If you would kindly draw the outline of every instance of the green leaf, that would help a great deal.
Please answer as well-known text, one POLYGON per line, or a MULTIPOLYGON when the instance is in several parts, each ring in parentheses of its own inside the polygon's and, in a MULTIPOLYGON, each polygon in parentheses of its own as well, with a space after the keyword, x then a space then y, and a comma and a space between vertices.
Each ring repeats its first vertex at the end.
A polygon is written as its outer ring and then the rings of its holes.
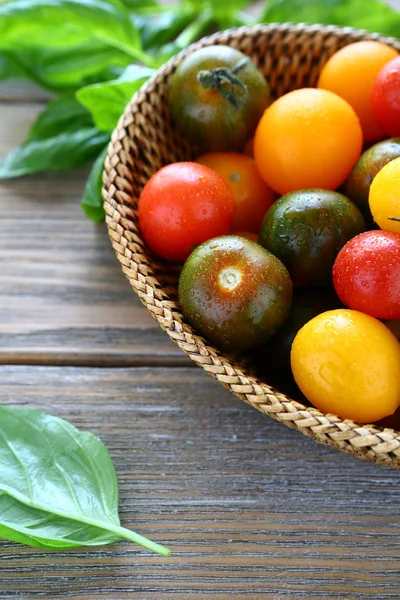
POLYGON ((0 54, 0 80, 26 78, 26 73, 22 67, 13 59, 11 55, 4 54, 0 54))
POLYGON ((98 42, 90 41, 73 48, 61 49, 35 48, 31 50, 17 53, 16 58, 23 69, 35 81, 44 87, 53 91, 74 90, 88 84, 114 78, 118 67, 125 68, 132 60, 126 53, 98 42))
POLYGON ((155 71, 154 69, 135 64, 132 64, 127 67, 115 81, 108 82, 104 85, 114 84, 116 85, 120 83, 129 82, 134 82, 143 80, 147 80, 155 71))
POLYGON ((106 448, 99 439, 89 432, 81 432, 64 420, 29 408, 0 406, 0 537, 41 548, 56 549, 105 544, 122 539, 128 539, 162 555, 169 555, 169 550, 121 526, 118 513, 118 482, 111 458, 106 448))
POLYGON ((14 51, 29 51, 34 48, 50 48, 66 50, 93 41, 124 52, 130 56, 139 59, 146 58, 141 51, 140 36, 129 17, 129 12, 124 4, 118 0, 9 0, 0 5, 0 49, 14 51))
POLYGON ((6 179, 49 170, 67 170, 84 164, 95 158, 108 139, 110 135, 99 131, 95 127, 78 129, 78 131, 69 131, 61 132, 49 138, 30 141, 8 154, 0 163, 0 179, 6 179))
POLYGON ((145 15, 135 14, 133 18, 137 27, 140 32, 144 48, 158 49, 168 42, 170 42, 192 22, 193 18, 193 13, 176 10, 173 10, 155 15, 145 15))
POLYGON ((149 9, 159 9, 160 7, 159 3, 155 0, 123 0, 123 2, 128 8, 133 10, 136 12, 140 12, 149 9))
POLYGON ((250 4, 249 0, 229 0, 229 2, 221 2, 221 0, 181 0, 181 5, 185 8, 194 9, 198 11, 209 10, 223 12, 227 15, 232 13, 245 7, 250 4))
POLYGON ((87 109, 91 112, 94 121, 98 129, 102 131, 111 131, 116 125, 127 104, 135 93, 154 71, 151 69, 137 65, 129 65, 118 79, 81 88, 76 95, 79 102, 87 109))
POLYGON ((77 131, 82 128, 93 128, 93 122, 90 114, 77 100, 73 93, 67 93, 48 103, 44 109, 40 114, 28 133, 26 142, 42 140, 55 137, 59 134, 68 131, 77 131))
POLYGON ((106 146, 95 161, 88 179, 81 204, 82 209, 88 218, 96 222, 100 222, 104 221, 105 215, 101 191, 102 189, 102 175, 104 168, 104 164, 107 153, 107 146, 106 146))
POLYGON ((389 35, 400 36, 400 14, 394 9, 379 0, 368 0, 367 8, 364 0, 270 0, 259 22, 300 22, 330 24, 360 28, 389 35))
POLYGON ((25 143, 5 157, 0 164, 0 180, 48 170, 65 170, 79 166, 94 159, 107 142, 110 135, 100 131, 94 126, 90 113, 78 102, 73 94, 67 93, 49 103, 41 113, 29 132, 25 143))

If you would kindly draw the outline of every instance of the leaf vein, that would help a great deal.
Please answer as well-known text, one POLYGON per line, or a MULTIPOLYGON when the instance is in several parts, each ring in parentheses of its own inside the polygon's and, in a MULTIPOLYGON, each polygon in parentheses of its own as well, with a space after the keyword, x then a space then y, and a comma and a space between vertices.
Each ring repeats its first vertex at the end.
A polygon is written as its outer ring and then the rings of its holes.
POLYGON ((82 514, 85 514, 81 506, 75 491, 71 483, 70 478, 63 467, 57 462, 55 454, 53 449, 47 438, 46 433, 45 435, 44 428, 38 431, 40 431, 45 442, 50 452, 53 459, 53 464, 59 473, 61 474, 62 478, 65 482, 70 493, 70 495, 78 511, 82 514))
POLYGON ((28 469, 19 456, 19 455, 7 438, 4 433, 0 427, 0 434, 4 440, 5 443, 12 453, 22 468, 25 478, 27 485, 29 496, 32 502, 34 502, 34 497, 31 479, 28 469))

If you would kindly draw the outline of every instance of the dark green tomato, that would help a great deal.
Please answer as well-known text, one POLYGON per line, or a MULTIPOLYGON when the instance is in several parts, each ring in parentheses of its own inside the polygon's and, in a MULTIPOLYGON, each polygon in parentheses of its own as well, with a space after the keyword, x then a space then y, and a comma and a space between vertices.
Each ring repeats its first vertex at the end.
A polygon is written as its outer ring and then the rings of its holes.
POLYGON ((248 56, 229 46, 217 45, 199 49, 185 58, 173 74, 169 86, 169 105, 173 120, 176 126, 184 136, 202 151, 231 151, 240 150, 253 135, 259 120, 269 103, 270 92, 266 80, 248 56))
POLYGON ((366 230, 366 223, 360 211, 348 198, 334 191, 319 189, 311 189, 290 192, 276 201, 266 213, 259 232, 259 243, 280 259, 288 269, 295 286, 314 285, 326 285, 332 283, 332 268, 337 254, 348 240, 366 230))
POLYGON ((222 350, 231 353, 239 352, 258 345, 274 334, 287 317, 292 302, 292 283, 286 268, 277 258, 256 243, 243 237, 231 235, 214 238, 204 243, 195 249, 186 261, 181 272, 179 283, 179 297, 183 314, 187 320, 199 333, 222 350))
POLYGON ((373 223, 368 201, 370 187, 374 178, 381 169, 388 163, 396 158, 400 157, 400 138, 390 138, 373 145, 363 153, 351 172, 347 180, 345 188, 345 193, 360 209, 369 223, 373 223))
POLYGON ((294 289, 292 306, 288 316, 284 323, 278 332, 249 356, 250 365, 259 377, 277 385, 282 388, 283 384, 293 379, 290 362, 290 352, 293 341, 298 331, 309 321, 316 316, 326 311, 343 307, 333 288, 316 287, 294 289))

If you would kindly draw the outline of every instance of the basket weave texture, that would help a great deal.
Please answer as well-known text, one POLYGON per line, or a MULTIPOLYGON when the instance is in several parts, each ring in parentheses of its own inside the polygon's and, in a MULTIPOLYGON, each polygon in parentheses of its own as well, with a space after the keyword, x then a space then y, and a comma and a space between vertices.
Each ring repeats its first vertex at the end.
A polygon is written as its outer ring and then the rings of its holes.
POLYGON ((400 41, 354 29, 315 25, 272 24, 232 29, 207 37, 194 44, 164 65, 141 89, 131 100, 113 133, 105 164, 103 194, 107 225, 113 248, 132 287, 152 315, 175 343, 194 361, 238 397, 258 410, 320 442, 363 459, 400 469, 400 432, 374 425, 362 425, 307 407, 277 391, 255 377, 244 367, 220 352, 201 337, 184 321, 177 297, 178 269, 153 256, 142 240, 137 225, 137 203, 142 188, 153 173, 166 164, 178 161, 195 159, 199 152, 181 137, 172 124, 167 103, 168 85, 172 73, 186 55, 201 47, 213 44, 229 45, 249 55, 268 80, 273 95, 278 96, 297 88, 315 86, 322 66, 333 53, 347 44, 364 39, 383 41, 400 51, 400 41))

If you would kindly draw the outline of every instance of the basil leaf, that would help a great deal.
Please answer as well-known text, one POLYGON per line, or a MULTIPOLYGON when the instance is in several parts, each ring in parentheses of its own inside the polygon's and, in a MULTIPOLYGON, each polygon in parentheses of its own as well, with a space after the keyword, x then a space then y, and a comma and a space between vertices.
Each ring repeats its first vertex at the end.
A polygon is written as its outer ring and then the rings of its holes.
POLYGON ((126 105, 131 100, 132 96, 141 86, 154 71, 151 69, 137 65, 130 65, 121 75, 118 79, 85 87, 78 90, 76 96, 79 102, 91 112, 95 125, 102 131, 111 131, 116 125, 126 105))
POLYGON ((6 156, 0 164, 0 179, 15 177, 47 170, 64 170, 79 166, 94 159, 109 140, 109 134, 100 132, 94 127, 90 113, 78 102, 73 94, 65 94, 49 103, 39 116, 30 131, 24 144, 6 156))
POLYGON ((104 221, 105 215, 101 190, 102 190, 102 176, 104 168, 104 164, 107 153, 107 147, 105 147, 96 160, 93 166, 87 182, 81 204, 82 209, 88 218, 98 223, 104 221))
POLYGON ((123 0, 124 4, 129 8, 135 11, 139 12, 148 9, 156 10, 161 8, 159 4, 156 0, 123 0))
POLYGON ((118 482, 111 458, 106 448, 99 439, 89 432, 81 432, 64 420, 29 408, 0 406, 0 537, 27 544, 36 547, 54 549, 105 544, 122 539, 128 539, 140 544, 146 548, 164 555, 170 554, 168 549, 120 526, 118 511, 118 482))
POLYGON ((28 51, 18 53, 16 57, 20 65, 29 73, 30 77, 44 87, 53 91, 74 90, 85 85, 113 78, 133 60, 127 54, 119 50, 94 41, 91 41, 66 50, 62 49, 34 48, 28 51))
POLYGON ((338 24, 346 24, 371 31, 376 31, 388 35, 399 37, 400 33, 400 15, 397 9, 391 7, 379 0, 368 0, 368 10, 365 10, 365 5, 359 0, 347 0, 347 1, 337 5, 334 17, 338 24))
POLYGON ((93 122, 90 114, 76 99, 72 92, 62 95, 48 103, 44 109, 39 115, 36 121, 32 126, 27 137, 26 142, 42 140, 54 137, 63 132, 70 131, 77 131, 82 128, 93 128, 93 122))
POLYGON ((11 55, 4 54, 0 54, 0 80, 25 78, 26 74, 23 68, 13 59, 11 55))
POLYGON ((65 170, 79 166, 94 159, 109 138, 109 134, 98 131, 95 127, 78 129, 78 131, 65 131, 46 139, 32 140, 11 152, 0 163, 0 180, 50 170, 65 170))
POLYGON ((142 56, 141 50, 140 36, 129 17, 129 12, 123 3, 118 0, 8 0, 0 5, 0 49, 7 49, 13 51, 17 47, 19 51, 30 50, 34 48, 57 48, 65 50, 81 45, 89 41, 101 42, 103 45, 118 49, 137 59, 142 56))
POLYGON ((182 0, 181 3, 183 7, 198 10, 196 11, 207 10, 213 10, 224 11, 227 16, 232 13, 245 7, 249 4, 249 0, 229 0, 229 4, 227 3, 222 3, 221 0, 182 0))
POLYGON ((132 64, 127 67, 115 81, 108 82, 106 85, 112 84, 116 84, 126 82, 134 82, 148 79, 155 71, 154 69, 146 67, 136 64, 132 64))
POLYGON ((172 41, 179 33, 193 21, 193 14, 177 10, 172 10, 156 15, 145 15, 135 14, 133 18, 136 26, 141 35, 143 46, 147 49, 154 49, 159 48, 168 42, 172 41))
POLYGON ((360 28, 372 31, 378 31, 384 34, 398 36, 400 29, 400 16, 398 12, 380 0, 368 0, 367 11, 364 0, 270 0, 259 22, 286 22, 284 21, 330 24, 360 28))

